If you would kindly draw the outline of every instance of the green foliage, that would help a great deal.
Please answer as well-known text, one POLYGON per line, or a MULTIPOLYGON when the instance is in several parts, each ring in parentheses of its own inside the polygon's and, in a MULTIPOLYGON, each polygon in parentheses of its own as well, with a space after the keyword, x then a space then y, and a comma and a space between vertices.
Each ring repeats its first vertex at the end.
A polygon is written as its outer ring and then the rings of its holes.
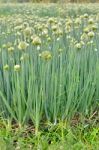
POLYGON ((53 124, 57 124, 59 120, 70 120, 77 114, 82 114, 88 116, 98 109, 99 105, 98 98, 99 100, 99 62, 98 58, 99 52, 98 53, 99 46, 98 42, 99 38, 98 18, 98 14, 92 15, 84 13, 86 9, 82 6, 81 16, 77 16, 77 12, 81 9, 75 9, 75 14, 71 12, 71 14, 64 8, 58 7, 52 4, 46 7, 43 5, 36 5, 32 6, 23 4, 25 5, 18 5, 17 10, 15 5, 8 5, 10 6, 3 5, 3 12, 1 8, 0 11, 3 13, 7 9, 7 16, 1 16, 0 23, 1 23, 0 38, 0 104, 0 108, 1 116, 5 118, 9 118, 13 121, 17 122, 20 126, 24 125, 31 121, 35 127, 35 132, 37 136, 41 122, 51 121, 53 124), (55 17, 50 18, 54 13, 55 17), (8 15, 9 14, 13 14, 12 16, 8 15), (50 13, 51 9, 53 13, 50 13), (73 14, 75 16, 70 16, 73 14), (60 18, 62 16, 65 18, 60 18))
POLYGON ((13 129, 11 124, 10 123, 10 122, 3 121, 2 125, 0 122, 1 129, 0 127, 0 150, 4 150, 9 149, 7 150, 18 149, 24 150, 37 149, 41 149, 46 150, 46 149, 50 150, 54 149, 55 150, 59 149, 60 150, 67 150, 69 149, 74 150, 78 149, 79 150, 84 149, 82 150, 90 149, 88 150, 94 149, 98 150, 99 144, 99 128, 96 127, 96 124, 93 128, 92 123, 89 129, 88 125, 86 128, 80 124, 74 127, 72 127, 62 122, 59 122, 57 125, 49 124, 45 126, 42 126, 42 130, 41 130, 36 138, 33 127, 24 127, 16 128, 14 124, 13 129))
POLYGON ((99 0, 0 0, 0 2, 4 3, 8 3, 6 2, 11 3, 17 3, 15 2, 20 3, 26 3, 31 2, 36 3, 43 2, 47 3, 45 2, 56 3, 60 2, 65 3, 69 3, 67 2, 72 3, 82 3, 86 2, 93 3, 99 2, 99 0))

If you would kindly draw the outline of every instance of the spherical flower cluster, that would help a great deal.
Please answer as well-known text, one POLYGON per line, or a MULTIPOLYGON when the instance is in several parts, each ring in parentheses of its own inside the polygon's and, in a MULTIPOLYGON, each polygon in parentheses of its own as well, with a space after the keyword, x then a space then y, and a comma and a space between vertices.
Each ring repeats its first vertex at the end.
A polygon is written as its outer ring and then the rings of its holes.
POLYGON ((34 43, 32 44, 36 46, 41 45, 41 39, 37 36, 35 38, 34 36, 32 43, 34 43))
POLYGON ((72 22, 73 23, 71 19, 67 19, 66 24, 66 26, 72 26, 72 22))
POLYGON ((44 51, 38 55, 40 56, 40 57, 45 60, 50 60, 52 57, 52 55, 50 51, 44 51))
POLYGON ((94 24, 94 22, 93 18, 90 18, 88 21, 89 24, 94 24))
POLYGON ((93 38, 95 35, 96 34, 92 31, 91 30, 88 34, 88 35, 89 38, 93 38))
POLYGON ((78 17, 75 21, 75 25, 78 26, 81 24, 81 19, 79 18, 78 17))
POLYGON ((48 23, 52 24, 53 22, 54 24, 55 19, 53 18, 49 18, 48 21, 48 23))
POLYGON ((58 29, 57 25, 53 25, 52 27, 52 31, 55 31, 53 32, 57 31, 57 27, 58 29))
POLYGON ((20 67, 21 69, 20 65, 15 65, 14 67, 14 71, 18 72, 19 70, 20 72, 20 67))
POLYGON ((66 26, 65 29, 66 34, 67 33, 71 32, 71 26, 66 26))
POLYGON ((63 51, 62 47, 61 49, 60 47, 58 50, 59 53, 62 53, 63 51))
POLYGON ((82 44, 80 43, 78 43, 74 46, 78 49, 81 49, 82 48, 82 44))
POLYGON ((9 47, 8 50, 8 52, 13 52, 14 51, 14 47, 9 47))
POLYGON ((90 29, 91 28, 88 27, 84 28, 84 33, 86 33, 86 35, 89 31, 90 29))
POLYGON ((84 13, 84 18, 88 18, 89 17, 87 13, 85 15, 84 13))
POLYGON ((24 34, 26 37, 31 35, 31 29, 32 28, 28 27, 24 30, 24 34))
POLYGON ((98 27, 98 26, 99 25, 96 24, 92 25, 91 29, 94 31, 97 31, 98 27))
POLYGON ((84 32, 81 36, 81 40, 85 42, 89 41, 88 40, 88 35, 85 33, 84 32))
POLYGON ((64 35, 63 34, 63 32, 59 27, 55 33, 55 35, 60 36, 64 35))
POLYGON ((18 46, 18 49, 21 50, 25 50, 27 47, 28 45, 29 44, 23 41, 21 41, 18 46))
POLYGON ((2 68, 5 70, 9 70, 9 65, 7 64, 2 68))
POLYGON ((7 46, 8 45, 4 44, 3 43, 2 48, 6 48, 7 46))
POLYGON ((48 37, 47 40, 49 42, 51 42, 51 37, 48 37))

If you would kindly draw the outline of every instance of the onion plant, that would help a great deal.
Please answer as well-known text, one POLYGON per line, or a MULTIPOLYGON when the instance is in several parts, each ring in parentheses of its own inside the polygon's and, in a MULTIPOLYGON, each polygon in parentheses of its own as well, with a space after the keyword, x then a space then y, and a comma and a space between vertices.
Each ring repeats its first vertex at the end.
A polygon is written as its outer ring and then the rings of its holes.
POLYGON ((37 135, 39 127, 41 122, 49 121, 55 124, 60 120, 69 120, 78 113, 81 114, 88 115, 92 109, 94 110, 95 107, 99 98, 99 46, 98 42, 99 38, 99 33, 97 15, 93 16, 85 14, 76 18, 68 17, 64 19, 58 18, 40 18, 35 16, 24 14, 26 15, 18 15, 7 17, 0 18, 0 26, 1 24, 0 33, 0 97, 0 111, 2 116, 9 119, 14 120, 21 125, 27 124, 31 119, 35 127, 35 131, 37 135))

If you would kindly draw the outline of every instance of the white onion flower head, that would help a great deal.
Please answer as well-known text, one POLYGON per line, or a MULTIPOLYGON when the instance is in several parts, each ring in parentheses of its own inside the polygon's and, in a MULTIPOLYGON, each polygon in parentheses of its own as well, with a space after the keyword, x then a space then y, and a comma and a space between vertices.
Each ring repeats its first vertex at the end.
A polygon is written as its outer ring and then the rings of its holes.
POLYGON ((14 67, 14 71, 18 72, 19 70, 20 72, 20 67, 21 69, 20 65, 15 65, 14 67))
POLYGON ((89 38, 93 38, 95 35, 96 34, 92 31, 91 30, 88 34, 88 35, 89 38))
POLYGON ((24 41, 21 41, 18 46, 18 49, 21 50, 25 50, 28 46, 29 44, 24 41))

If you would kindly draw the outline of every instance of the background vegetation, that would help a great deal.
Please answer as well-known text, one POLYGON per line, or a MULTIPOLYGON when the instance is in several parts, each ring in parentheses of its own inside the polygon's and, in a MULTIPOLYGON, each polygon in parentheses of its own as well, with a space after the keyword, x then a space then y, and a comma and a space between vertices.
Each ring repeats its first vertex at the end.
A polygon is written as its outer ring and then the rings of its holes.
POLYGON ((1 4, 0 7, 0 150, 42 150, 84 150, 99 150, 99 74, 99 8, 99 4, 78 4, 80 5, 72 4, 64 5, 64 7, 58 4, 8 4, 1 4))
POLYGON ((28 2, 53 2, 51 3, 62 2, 66 3, 69 2, 75 3, 79 2, 77 3, 82 2, 91 2, 92 3, 99 2, 99 0, 0 0, 0 2, 4 2, 2 3, 9 2, 21 2, 19 3, 28 2))

